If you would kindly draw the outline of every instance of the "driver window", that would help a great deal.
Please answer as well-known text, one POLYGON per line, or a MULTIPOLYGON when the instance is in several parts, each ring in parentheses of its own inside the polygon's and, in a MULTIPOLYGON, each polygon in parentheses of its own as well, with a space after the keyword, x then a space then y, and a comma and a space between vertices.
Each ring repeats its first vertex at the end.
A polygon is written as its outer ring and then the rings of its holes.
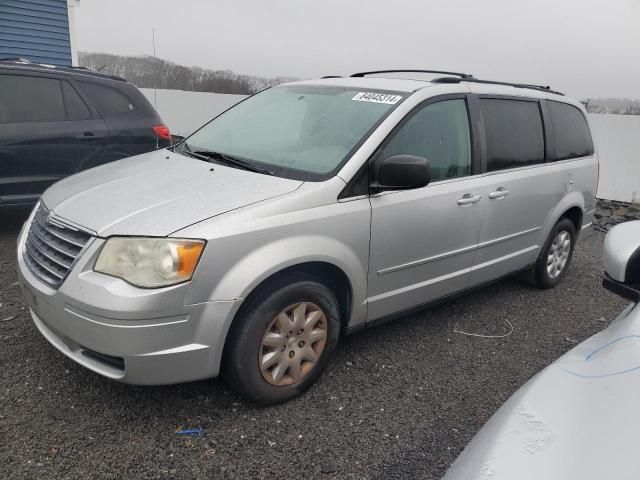
POLYGON ((454 178, 469 175, 471 171, 471 153, 469 123, 465 99, 455 99, 429 104, 416 113, 401 127, 383 150, 383 159, 393 155, 406 154, 426 158, 430 164, 432 181, 454 178))

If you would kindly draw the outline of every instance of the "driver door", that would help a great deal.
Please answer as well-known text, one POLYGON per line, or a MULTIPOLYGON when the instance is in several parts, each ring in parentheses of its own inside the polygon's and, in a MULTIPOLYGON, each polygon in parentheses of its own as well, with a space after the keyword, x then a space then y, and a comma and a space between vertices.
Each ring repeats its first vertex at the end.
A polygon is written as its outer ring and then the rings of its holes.
POLYGON ((368 319, 372 320, 423 304, 461 290, 467 287, 482 222, 480 204, 481 175, 474 175, 469 117, 466 97, 462 95, 430 100, 418 107, 403 121, 383 144, 375 157, 376 161, 398 154, 407 154, 428 158, 431 168, 431 183, 425 187, 401 191, 385 191, 371 196, 372 214, 368 290, 368 319))

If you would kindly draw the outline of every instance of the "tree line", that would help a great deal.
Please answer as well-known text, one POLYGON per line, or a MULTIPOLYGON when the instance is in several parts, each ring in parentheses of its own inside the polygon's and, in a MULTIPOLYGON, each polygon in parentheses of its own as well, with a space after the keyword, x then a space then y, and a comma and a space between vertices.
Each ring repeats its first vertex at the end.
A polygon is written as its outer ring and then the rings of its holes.
POLYGON ((101 53, 79 52, 79 64, 84 67, 124 78, 141 88, 157 88, 192 91, 247 95, 255 93, 265 88, 292 80, 286 77, 267 78, 256 76, 238 74, 228 70, 211 70, 194 67, 187 67, 165 60, 149 56, 124 56, 101 53))
POLYGON ((608 98, 604 99, 598 98, 591 98, 582 102, 586 105, 587 112, 592 113, 617 114, 628 115, 640 115, 640 100, 633 100, 625 98, 608 98))

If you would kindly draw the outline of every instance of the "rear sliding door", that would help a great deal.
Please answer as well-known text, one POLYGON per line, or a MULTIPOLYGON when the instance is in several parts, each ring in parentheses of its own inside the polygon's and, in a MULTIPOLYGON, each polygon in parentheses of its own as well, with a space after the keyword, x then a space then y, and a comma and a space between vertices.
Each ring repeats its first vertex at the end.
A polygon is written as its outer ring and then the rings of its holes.
POLYGON ((538 100, 515 97, 490 97, 480 96, 478 103, 484 127, 484 160, 486 173, 480 193, 484 199, 481 203, 483 221, 469 285, 480 284, 521 269, 535 262, 543 240, 540 234, 550 213, 560 200, 564 192, 562 175, 548 163, 548 150, 546 146, 541 104, 538 100))

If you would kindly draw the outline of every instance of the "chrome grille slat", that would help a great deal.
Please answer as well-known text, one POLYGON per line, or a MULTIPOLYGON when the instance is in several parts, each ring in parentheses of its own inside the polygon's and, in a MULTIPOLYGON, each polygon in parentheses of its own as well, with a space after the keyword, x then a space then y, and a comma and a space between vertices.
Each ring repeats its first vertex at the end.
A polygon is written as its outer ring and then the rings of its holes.
POLYGON ((60 280, 49 275, 47 271, 43 269, 38 265, 33 262, 27 254, 25 257, 26 263, 30 270, 46 283, 52 285, 57 284, 60 280), (37 274, 34 272, 38 271, 37 274))
POLYGON ((57 232, 56 233, 57 227, 48 227, 44 224, 44 220, 37 215, 36 214, 35 218, 41 228, 45 229, 49 233, 64 241, 81 248, 84 246, 81 242, 76 241, 57 232))
POLYGON ((41 240, 34 240, 37 238, 34 234, 33 236, 28 237, 27 242, 31 244, 41 255, 45 257, 49 260, 68 270, 71 266, 73 262, 66 262, 58 258, 55 258, 54 254, 48 253, 47 252, 46 246, 43 246, 41 241, 40 245, 37 243, 41 240))
POLYGON ((62 274, 55 271, 51 266, 47 266, 46 262, 38 257, 38 255, 31 255, 31 260, 37 263, 39 266, 45 270, 50 274, 60 279, 60 280, 64 279, 62 274))
POLYGON ((65 227, 65 223, 57 218, 48 223, 49 213, 44 206, 40 205, 30 225, 24 245, 24 257, 29 270, 43 282, 55 288, 60 286, 68 274, 77 259, 93 236, 72 226, 65 227))
POLYGON ((46 232, 39 227, 37 228, 32 228, 32 233, 33 231, 34 236, 47 245, 47 246, 72 259, 76 257, 78 252, 73 252, 69 250, 66 250, 60 245, 54 242, 56 241, 51 239, 46 238, 46 232))

